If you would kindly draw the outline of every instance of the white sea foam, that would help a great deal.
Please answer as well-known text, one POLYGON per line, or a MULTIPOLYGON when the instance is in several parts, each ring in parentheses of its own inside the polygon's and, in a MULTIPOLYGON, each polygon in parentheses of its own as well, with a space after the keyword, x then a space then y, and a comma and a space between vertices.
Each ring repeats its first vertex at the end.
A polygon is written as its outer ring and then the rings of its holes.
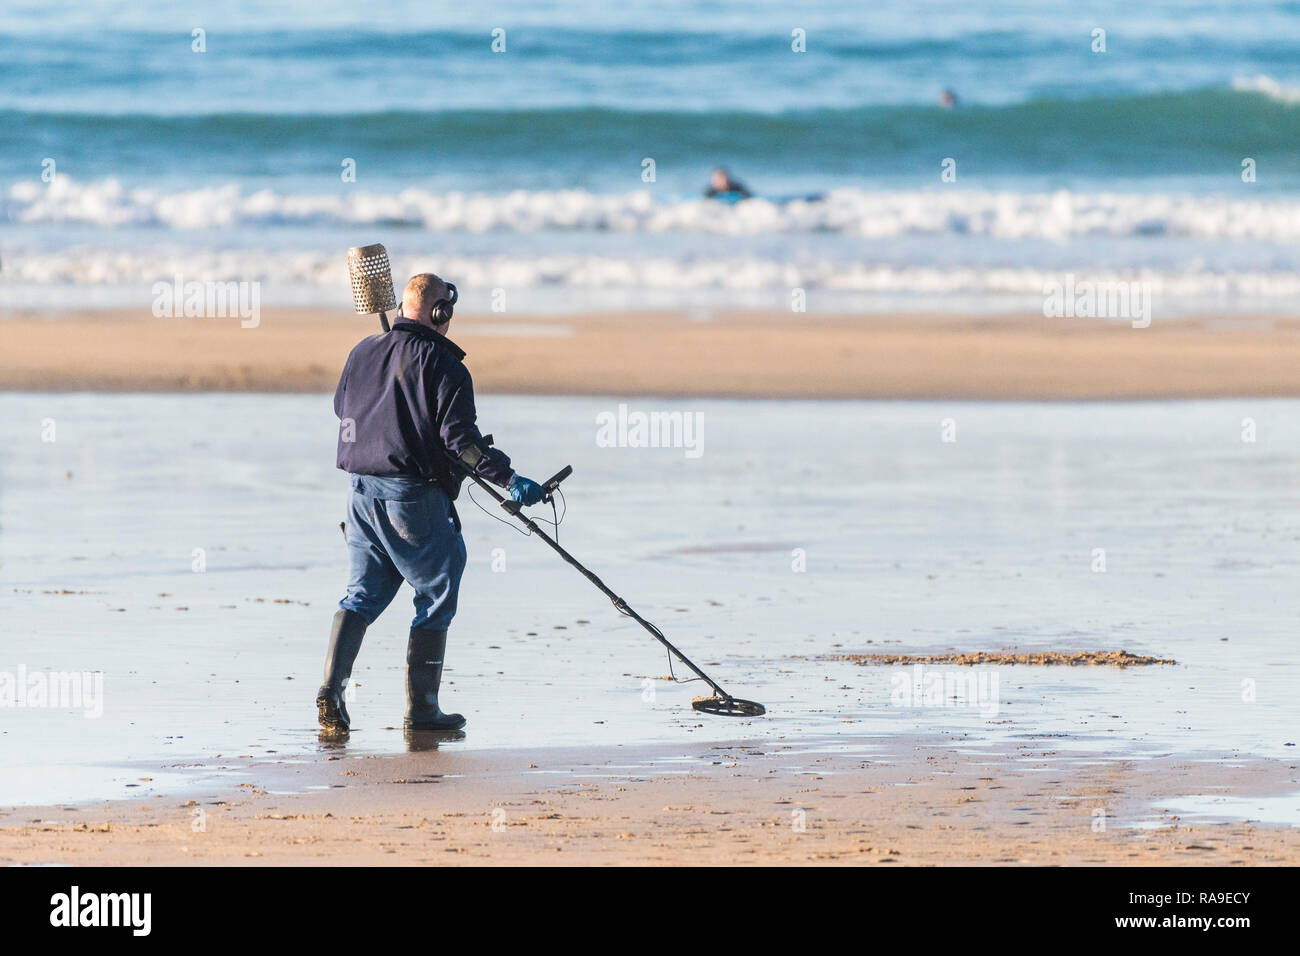
POLYGON ((1155 236, 1293 241, 1300 239, 1300 198, 1252 198, 1244 185, 1242 198, 1219 195, 976 191, 956 188, 906 191, 836 190, 822 201, 778 203, 759 198, 731 206, 695 198, 661 198, 649 190, 620 194, 596 194, 581 190, 513 192, 493 195, 408 189, 389 193, 360 191, 323 194, 283 193, 265 189, 248 192, 235 185, 189 189, 129 188, 115 180, 81 183, 60 175, 52 184, 26 181, 12 185, 0 203, 4 219, 25 224, 80 224, 105 227, 144 226, 186 231, 283 225, 327 226, 404 225, 436 232, 534 232, 550 230, 664 234, 683 233, 741 236, 788 233, 827 233, 851 237, 884 238, 913 235, 949 235, 1017 239, 1155 236))
POLYGON ((1232 82, 1232 88, 1239 92, 1254 92, 1261 93, 1276 101, 1284 103, 1300 103, 1300 88, 1284 84, 1266 75, 1261 75, 1235 77, 1232 82))
MULTIPOLYGON (((468 290, 563 288, 585 290, 768 291, 784 295, 794 287, 835 293, 963 295, 1042 295, 1047 282, 1061 282, 1062 270, 1042 266, 982 267, 971 265, 889 265, 818 259, 790 261, 754 256, 715 258, 657 256, 610 256, 576 254, 439 257, 439 269, 468 290)), ((307 290, 309 301, 347 300, 348 277, 343 257, 325 252, 241 250, 173 252, 108 250, 76 246, 54 254, 7 254, 4 273, 5 282, 14 286, 63 287, 109 286, 138 288, 146 298, 153 283, 181 275, 214 282, 253 281, 262 283, 268 300, 287 289, 307 290)), ((1095 282, 1143 281, 1161 294, 1173 297, 1251 297, 1293 301, 1300 296, 1300 274, 1292 270, 1222 271, 1193 265, 1158 269, 1086 269, 1080 274, 1095 282)), ((413 257, 395 256, 393 266, 397 276, 426 270, 428 262, 413 257)))

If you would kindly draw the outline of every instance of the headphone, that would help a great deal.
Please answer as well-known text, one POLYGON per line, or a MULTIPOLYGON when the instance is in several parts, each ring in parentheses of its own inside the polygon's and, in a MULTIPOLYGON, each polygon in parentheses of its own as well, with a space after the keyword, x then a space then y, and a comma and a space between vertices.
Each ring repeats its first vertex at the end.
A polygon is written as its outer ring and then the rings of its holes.
POLYGON ((434 303, 431 313, 431 318, 434 325, 439 326, 448 323, 452 318, 455 304, 458 300, 458 292, 455 285, 449 282, 444 282, 448 295, 434 303))

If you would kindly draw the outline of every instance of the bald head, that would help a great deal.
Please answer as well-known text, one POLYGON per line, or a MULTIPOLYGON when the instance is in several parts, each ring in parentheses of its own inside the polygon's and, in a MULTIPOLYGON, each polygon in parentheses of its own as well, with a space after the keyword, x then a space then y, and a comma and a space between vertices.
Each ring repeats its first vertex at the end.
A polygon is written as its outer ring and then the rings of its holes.
POLYGON ((442 331, 449 323, 442 326, 434 326, 431 315, 434 306, 440 301, 448 297, 448 290, 445 282, 439 277, 431 273, 423 273, 411 277, 404 289, 402 303, 403 317, 442 331))

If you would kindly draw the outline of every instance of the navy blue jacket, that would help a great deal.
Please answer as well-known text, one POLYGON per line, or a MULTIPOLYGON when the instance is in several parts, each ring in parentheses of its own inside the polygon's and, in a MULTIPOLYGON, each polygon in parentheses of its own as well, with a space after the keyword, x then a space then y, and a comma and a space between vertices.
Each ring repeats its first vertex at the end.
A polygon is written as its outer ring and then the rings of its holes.
MULTIPOLYGON (((471 375, 463 363, 465 352, 450 340, 425 325, 404 319, 394 322, 391 332, 373 335, 359 342, 349 355, 336 391, 333 407, 341 422, 336 466, 352 474, 417 477, 436 481, 454 500, 464 475, 448 461, 447 451, 457 456, 469 446, 485 447, 477 423, 471 375)), ((508 455, 489 448, 475 470, 484 478, 505 488, 513 474, 508 455)))

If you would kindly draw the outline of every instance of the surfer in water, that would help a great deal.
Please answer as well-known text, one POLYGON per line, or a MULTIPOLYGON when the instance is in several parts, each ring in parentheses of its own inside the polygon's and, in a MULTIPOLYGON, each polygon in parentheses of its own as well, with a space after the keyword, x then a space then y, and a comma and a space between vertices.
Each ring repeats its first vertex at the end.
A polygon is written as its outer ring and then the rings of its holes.
POLYGON ((735 202, 750 198, 753 194, 741 183, 732 177, 729 171, 723 167, 717 167, 711 173, 709 186, 705 194, 706 197, 726 202, 735 202))
MULTIPOLYGON (((708 188, 705 193, 705 197, 728 205, 735 204, 756 197, 741 181, 732 177, 729 171, 723 167, 717 167, 712 171, 708 188)), ((827 198, 823 192, 810 194, 766 195, 757 197, 781 207, 796 202, 819 202, 827 198)))

